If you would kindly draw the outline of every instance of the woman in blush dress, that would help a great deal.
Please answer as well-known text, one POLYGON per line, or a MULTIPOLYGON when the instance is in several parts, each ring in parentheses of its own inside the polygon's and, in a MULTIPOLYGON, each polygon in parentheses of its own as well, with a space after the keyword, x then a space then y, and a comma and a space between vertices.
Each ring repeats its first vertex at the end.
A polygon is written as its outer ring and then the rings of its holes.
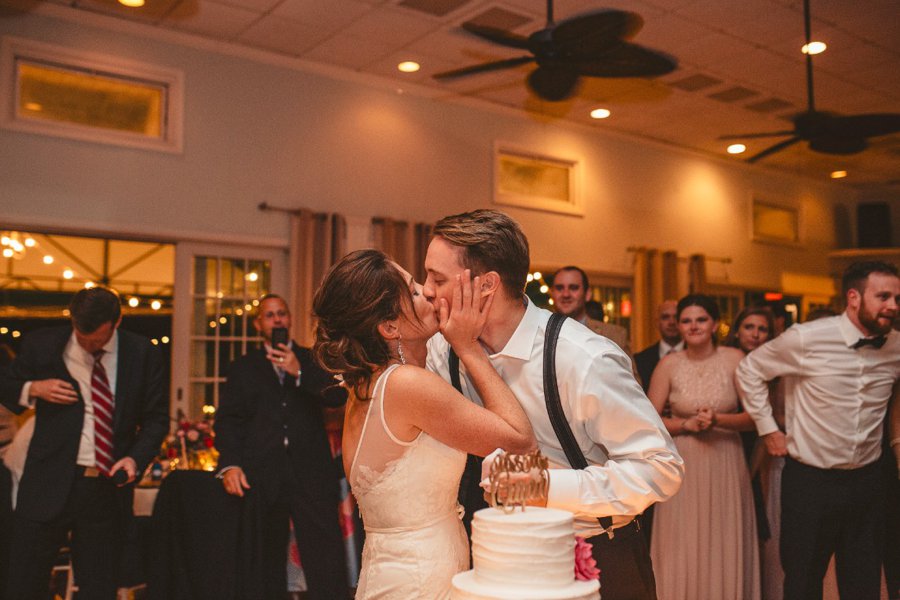
POLYGON ((715 300, 707 296, 689 295, 679 301, 677 311, 679 329, 685 344, 684 351, 671 354, 662 359, 652 377, 648 395, 660 414, 668 400, 672 416, 662 418, 685 462, 685 478, 679 493, 669 501, 657 505, 652 536, 651 552, 660 600, 760 600, 758 547, 750 481, 739 432, 754 427, 750 416, 738 412, 738 397, 733 381, 734 372, 744 353, 729 347, 717 348, 714 339, 719 313, 715 300))
POLYGON ((314 311, 318 319, 315 354, 326 369, 341 376, 350 393, 345 415, 343 439, 344 469, 360 508, 367 535, 356 599, 448 599, 453 575, 468 568, 469 550, 456 499, 467 453, 485 456, 498 447, 517 454, 535 450, 536 444, 530 423, 510 390, 495 371, 477 340, 493 299, 480 293, 480 279, 466 272, 458 282, 451 308, 444 302, 436 308, 421 295, 421 286, 404 270, 378 250, 362 250, 347 255, 330 270, 314 298, 314 311), (473 404, 437 375, 425 370, 426 343, 439 329, 450 342, 475 384, 486 408, 473 404))

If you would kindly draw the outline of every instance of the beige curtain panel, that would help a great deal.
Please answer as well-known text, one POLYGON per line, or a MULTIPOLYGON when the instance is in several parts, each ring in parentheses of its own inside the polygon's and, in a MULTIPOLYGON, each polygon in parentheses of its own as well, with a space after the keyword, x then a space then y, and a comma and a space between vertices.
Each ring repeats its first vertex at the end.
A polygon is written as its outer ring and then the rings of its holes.
POLYGON ((290 249, 289 254, 290 306, 293 319, 292 336, 303 346, 311 347, 314 341, 314 320, 312 314, 312 303, 315 292, 328 269, 346 253, 347 241, 347 226, 343 216, 333 213, 315 213, 305 208, 292 212, 290 219, 290 249))
POLYGON ((638 350, 646 347, 658 340, 658 329, 656 325, 657 309, 660 303, 667 299, 677 299, 679 295, 678 274, 678 260, 676 251, 662 251, 652 248, 635 248, 634 253, 633 314, 631 322, 631 332, 632 348, 638 350))
POLYGON ((431 238, 432 225, 425 223, 412 223, 387 217, 374 217, 372 221, 375 248, 384 252, 393 258, 396 262, 413 275, 416 280, 420 283, 424 282, 425 277, 424 264, 425 255, 431 238))

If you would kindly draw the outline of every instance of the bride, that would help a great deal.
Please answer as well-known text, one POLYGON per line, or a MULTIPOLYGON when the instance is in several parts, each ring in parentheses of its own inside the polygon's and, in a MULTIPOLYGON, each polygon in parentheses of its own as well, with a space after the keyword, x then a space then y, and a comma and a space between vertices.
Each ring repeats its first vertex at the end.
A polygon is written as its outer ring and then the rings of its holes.
POLYGON ((357 599, 448 599, 452 575, 468 568, 469 551, 455 500, 467 453, 485 456, 498 447, 520 454, 537 448, 530 423, 512 393, 492 367, 477 340, 493 299, 477 293, 481 281, 466 271, 456 288, 451 308, 443 301, 438 316, 411 275, 378 250, 360 250, 347 255, 330 270, 314 298, 314 311, 318 319, 315 353, 322 366, 341 376, 350 393, 343 429, 343 458, 345 471, 361 510, 366 534, 357 599), (426 342, 439 329, 450 342, 475 383, 486 408, 473 404, 437 375, 425 370, 426 342))

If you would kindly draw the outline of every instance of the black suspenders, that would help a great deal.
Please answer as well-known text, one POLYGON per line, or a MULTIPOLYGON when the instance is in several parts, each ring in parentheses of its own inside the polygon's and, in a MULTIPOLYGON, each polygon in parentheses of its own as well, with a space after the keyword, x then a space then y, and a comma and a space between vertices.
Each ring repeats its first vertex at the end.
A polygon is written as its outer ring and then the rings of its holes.
MULTIPOLYGON (((589 466, 587 461, 580 449, 564 413, 560 399, 556 374, 556 350, 559 334, 566 317, 559 313, 553 313, 550 317, 545 334, 544 340, 543 367, 543 388, 548 415, 552 426, 571 466, 577 469, 584 469, 589 466)), ((459 369, 459 359, 451 347, 448 363, 450 374, 451 382, 456 389, 462 393, 459 369)), ((608 516, 597 518, 601 526, 612 538, 612 519, 608 516)))

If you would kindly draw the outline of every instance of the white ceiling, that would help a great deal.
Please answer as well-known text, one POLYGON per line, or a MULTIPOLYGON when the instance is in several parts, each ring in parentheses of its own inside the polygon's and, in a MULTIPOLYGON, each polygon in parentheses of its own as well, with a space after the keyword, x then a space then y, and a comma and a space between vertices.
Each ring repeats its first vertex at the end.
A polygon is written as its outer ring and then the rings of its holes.
MULTIPOLYGON (((717 139, 719 135, 791 129, 786 117, 806 108, 805 59, 799 50, 804 41, 802 0, 556 0, 556 22, 595 9, 612 8, 636 12, 644 18, 644 27, 632 41, 677 57, 679 69, 659 79, 586 79, 579 95, 568 102, 548 103, 529 94, 523 81, 531 66, 440 82, 431 79, 431 74, 490 60, 520 56, 522 52, 493 45, 461 31, 458 25, 492 9, 522 16, 522 24, 512 30, 525 35, 545 26, 544 0, 147 0, 144 9, 126 9, 112 0, 0 0, 0 4, 27 6, 43 1, 128 19, 390 79, 429 87, 447 98, 470 96, 519 109, 572 120, 602 130, 612 130, 724 157, 726 143, 717 139), (402 60, 417 60, 423 68, 415 74, 400 73, 395 66, 402 60), (596 107, 609 108, 613 116, 603 121, 591 121, 587 112, 596 107)), ((812 0, 813 38, 827 42, 829 50, 815 57, 815 108, 845 114, 900 112, 900 5, 897 0, 812 0)), ((880 188, 895 197, 900 191, 900 133, 873 139, 869 150, 853 156, 840 157, 812 152, 803 142, 761 161, 759 165, 825 179, 832 170, 845 169, 850 175, 840 183, 880 188)), ((786 138, 748 140, 748 156, 786 138)))

